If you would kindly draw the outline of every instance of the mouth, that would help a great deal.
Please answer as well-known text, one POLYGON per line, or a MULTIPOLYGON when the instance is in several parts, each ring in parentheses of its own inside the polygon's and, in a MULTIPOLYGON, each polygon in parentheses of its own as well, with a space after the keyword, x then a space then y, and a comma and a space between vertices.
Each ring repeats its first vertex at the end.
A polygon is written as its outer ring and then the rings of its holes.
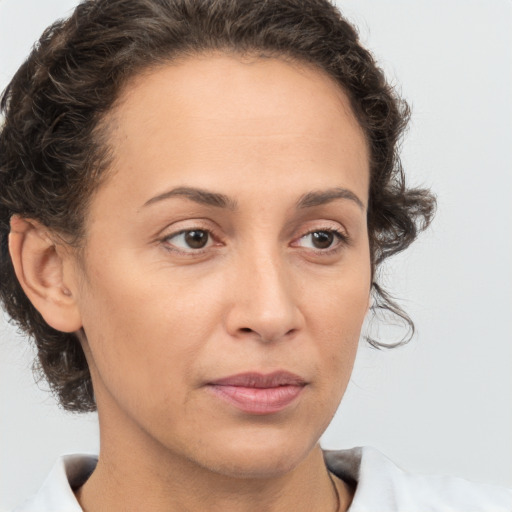
POLYGON ((215 396, 242 411, 249 414, 262 415, 274 414, 283 410, 297 400, 307 384, 304 379, 292 373, 284 371, 279 371, 268 374, 264 374, 253 372, 239 374, 219 379, 208 383, 207 387, 215 396))

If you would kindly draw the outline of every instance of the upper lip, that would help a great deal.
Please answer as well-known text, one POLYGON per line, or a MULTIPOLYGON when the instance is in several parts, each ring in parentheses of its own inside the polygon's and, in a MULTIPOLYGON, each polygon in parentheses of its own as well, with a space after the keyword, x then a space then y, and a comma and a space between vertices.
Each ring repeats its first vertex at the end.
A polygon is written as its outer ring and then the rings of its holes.
POLYGON ((276 371, 271 373, 265 374, 257 372, 250 372, 242 373, 222 378, 209 382, 210 385, 248 387, 257 388, 271 388, 289 385, 302 386, 307 383, 304 379, 297 375, 287 371, 276 371))

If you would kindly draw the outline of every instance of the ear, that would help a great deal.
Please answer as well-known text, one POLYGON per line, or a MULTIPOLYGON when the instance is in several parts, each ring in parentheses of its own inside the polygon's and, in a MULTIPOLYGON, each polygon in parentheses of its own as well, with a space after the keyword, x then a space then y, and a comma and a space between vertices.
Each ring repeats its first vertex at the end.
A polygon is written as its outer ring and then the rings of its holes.
POLYGON ((82 326, 80 313, 76 302, 72 283, 77 282, 70 274, 69 252, 52 240, 49 231, 37 222, 14 215, 11 219, 11 230, 9 236, 9 250, 17 278, 25 293, 33 305, 52 328, 64 332, 73 332, 79 330, 82 326))

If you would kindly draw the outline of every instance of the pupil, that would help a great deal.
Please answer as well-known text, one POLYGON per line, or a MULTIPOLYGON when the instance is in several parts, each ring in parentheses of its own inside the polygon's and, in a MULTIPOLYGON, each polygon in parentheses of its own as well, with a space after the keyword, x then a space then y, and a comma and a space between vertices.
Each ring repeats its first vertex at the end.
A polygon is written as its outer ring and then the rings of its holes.
POLYGON ((313 244, 316 248, 321 249, 329 248, 332 244, 334 236, 331 232, 325 232, 316 232, 312 233, 313 237, 313 244))
POLYGON ((196 249, 203 248, 206 244, 208 240, 208 234, 204 231, 190 231, 185 234, 185 240, 188 246, 196 249))

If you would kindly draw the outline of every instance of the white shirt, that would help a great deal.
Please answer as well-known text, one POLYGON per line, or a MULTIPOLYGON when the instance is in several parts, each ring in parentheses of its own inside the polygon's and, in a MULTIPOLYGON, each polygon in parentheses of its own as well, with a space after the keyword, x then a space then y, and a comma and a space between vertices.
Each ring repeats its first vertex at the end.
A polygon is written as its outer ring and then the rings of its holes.
MULTIPOLYGON (((460 478, 417 475, 403 471, 377 450, 369 447, 338 451, 324 451, 326 464, 333 473, 346 480, 355 482, 357 487, 349 512, 512 512, 512 490, 491 485, 473 483, 460 478)), ((67 455, 59 458, 48 477, 36 495, 14 512, 82 512, 73 492, 85 482, 96 466, 97 457, 88 455, 67 455)))

